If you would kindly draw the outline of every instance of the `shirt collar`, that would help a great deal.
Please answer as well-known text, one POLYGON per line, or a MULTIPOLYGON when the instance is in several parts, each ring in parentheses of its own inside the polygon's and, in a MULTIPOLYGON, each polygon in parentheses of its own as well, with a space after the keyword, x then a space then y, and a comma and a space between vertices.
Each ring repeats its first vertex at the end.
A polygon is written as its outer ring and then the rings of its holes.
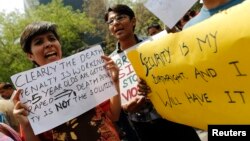
MULTIPOLYGON (((122 50, 119 42, 117 42, 116 47, 117 53, 120 53, 124 51, 122 50)), ((134 35, 135 39, 136 39, 137 43, 139 43, 143 41, 143 39, 139 38, 138 37, 135 33, 134 35)))

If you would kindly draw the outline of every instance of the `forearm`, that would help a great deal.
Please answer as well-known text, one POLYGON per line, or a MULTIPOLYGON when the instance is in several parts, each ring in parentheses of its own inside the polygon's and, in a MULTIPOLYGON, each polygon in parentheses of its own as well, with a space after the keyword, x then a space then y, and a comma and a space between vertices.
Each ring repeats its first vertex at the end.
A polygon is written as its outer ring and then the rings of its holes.
POLYGON ((117 91, 117 95, 113 96, 110 100, 110 116, 109 116, 112 121, 117 121, 119 119, 121 108, 121 102, 120 93, 119 84, 119 80, 116 84, 115 82, 115 86, 117 91))
POLYGON ((119 118, 121 109, 121 105, 120 94, 117 94, 117 95, 111 98, 110 101, 110 112, 111 114, 110 119, 113 121, 117 121, 119 118))
POLYGON ((23 130, 25 141, 41 141, 38 136, 35 135, 32 129, 30 124, 26 125, 21 125, 21 129, 23 130))
POLYGON ((116 95, 111 98, 110 99, 110 107, 109 112, 107 112, 108 117, 113 121, 117 121, 119 119, 121 108, 120 90, 119 83, 119 69, 118 67, 113 60, 109 57, 104 55, 102 58, 104 60, 105 64, 104 66, 107 71, 108 69, 109 75, 110 75, 117 92, 117 95, 116 95))

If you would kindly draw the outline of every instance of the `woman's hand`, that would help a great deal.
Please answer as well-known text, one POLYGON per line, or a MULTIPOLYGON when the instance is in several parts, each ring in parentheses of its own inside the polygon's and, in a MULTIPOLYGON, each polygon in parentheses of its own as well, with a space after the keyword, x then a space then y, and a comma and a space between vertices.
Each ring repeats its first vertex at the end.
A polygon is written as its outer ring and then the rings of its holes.
POLYGON ((23 130, 25 141, 40 141, 39 137, 35 135, 32 129, 28 119, 27 117, 29 113, 28 108, 27 106, 22 103, 21 103, 19 98, 22 90, 18 89, 20 90, 17 90, 14 94, 14 96, 13 101, 15 105, 14 108, 13 113, 16 119, 17 119, 21 126, 21 130, 23 130))
POLYGON ((29 122, 27 117, 29 113, 28 111, 28 107, 22 103, 20 101, 19 97, 21 93, 22 90, 18 89, 20 90, 17 90, 14 94, 14 96, 13 101, 15 106, 14 107, 13 114, 18 121, 22 126, 26 126, 30 123, 29 122))

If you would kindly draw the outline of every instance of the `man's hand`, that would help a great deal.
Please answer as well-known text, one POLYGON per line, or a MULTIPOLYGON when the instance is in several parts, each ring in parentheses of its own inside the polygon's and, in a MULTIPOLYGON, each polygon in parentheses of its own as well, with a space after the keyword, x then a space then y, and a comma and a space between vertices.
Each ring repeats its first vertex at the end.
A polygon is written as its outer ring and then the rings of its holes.
POLYGON ((138 83, 137 88, 138 86, 138 95, 141 95, 146 97, 150 92, 151 94, 151 88, 147 85, 146 81, 141 78, 137 78, 138 83))
POLYGON ((138 96, 132 100, 127 104, 123 106, 124 111, 127 112, 131 113, 138 112, 144 105, 145 107, 146 102, 146 98, 143 96, 138 96))

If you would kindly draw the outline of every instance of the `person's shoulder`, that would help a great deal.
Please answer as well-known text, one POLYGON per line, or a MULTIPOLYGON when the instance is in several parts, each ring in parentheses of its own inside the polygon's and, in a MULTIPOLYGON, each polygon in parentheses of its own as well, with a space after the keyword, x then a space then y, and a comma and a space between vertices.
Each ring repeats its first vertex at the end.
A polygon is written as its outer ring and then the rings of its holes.
POLYGON ((231 4, 233 6, 241 3, 246 0, 233 0, 229 2, 232 2, 228 4, 231 4))
POLYGON ((201 22, 206 19, 210 17, 208 16, 211 14, 208 14, 208 10, 207 10, 203 7, 202 7, 199 13, 194 17, 187 22, 183 27, 183 29, 185 29, 194 25, 201 22))
POLYGON ((186 29, 192 26, 193 25, 195 25, 197 23, 195 19, 193 18, 187 22, 183 27, 183 29, 186 29))

